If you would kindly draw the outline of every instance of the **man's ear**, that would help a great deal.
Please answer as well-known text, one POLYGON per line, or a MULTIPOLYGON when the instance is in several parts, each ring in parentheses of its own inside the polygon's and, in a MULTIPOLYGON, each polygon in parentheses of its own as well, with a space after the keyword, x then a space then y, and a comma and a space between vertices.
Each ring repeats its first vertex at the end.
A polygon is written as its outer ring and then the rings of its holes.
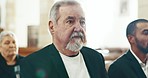
POLYGON ((135 42, 135 39, 133 35, 128 35, 128 37, 127 37, 130 44, 131 42, 131 44, 135 42))
POLYGON ((49 29, 51 34, 54 34, 54 29, 53 22, 51 21, 48 22, 49 29))

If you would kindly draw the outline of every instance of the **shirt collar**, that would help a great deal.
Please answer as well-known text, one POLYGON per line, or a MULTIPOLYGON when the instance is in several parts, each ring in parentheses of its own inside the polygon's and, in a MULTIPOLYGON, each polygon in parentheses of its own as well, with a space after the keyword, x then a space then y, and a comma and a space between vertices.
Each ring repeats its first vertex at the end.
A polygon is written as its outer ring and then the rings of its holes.
POLYGON ((135 54, 130 47, 130 50, 134 57, 136 58, 140 65, 145 65, 135 54))

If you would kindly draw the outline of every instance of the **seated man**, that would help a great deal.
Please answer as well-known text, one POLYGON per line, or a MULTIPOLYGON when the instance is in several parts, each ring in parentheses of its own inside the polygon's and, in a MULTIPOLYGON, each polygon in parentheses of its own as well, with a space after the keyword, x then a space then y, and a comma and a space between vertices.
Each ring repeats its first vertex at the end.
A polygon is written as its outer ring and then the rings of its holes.
POLYGON ((146 63, 146 61, 148 58, 148 20, 144 19, 138 19, 134 21, 129 24, 126 31, 126 35, 131 47, 130 50, 127 51, 124 55, 119 58, 114 62, 113 62, 109 68, 108 75, 109 73, 109 78, 148 78, 148 63, 146 63))

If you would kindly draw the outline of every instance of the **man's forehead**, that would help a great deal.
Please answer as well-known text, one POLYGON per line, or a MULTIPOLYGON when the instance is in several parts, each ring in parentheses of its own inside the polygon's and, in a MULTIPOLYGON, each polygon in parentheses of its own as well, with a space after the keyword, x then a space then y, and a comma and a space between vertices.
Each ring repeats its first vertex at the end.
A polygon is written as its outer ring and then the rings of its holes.
POLYGON ((137 28, 141 29, 145 28, 143 29, 148 29, 148 22, 140 22, 142 23, 137 23, 137 28))

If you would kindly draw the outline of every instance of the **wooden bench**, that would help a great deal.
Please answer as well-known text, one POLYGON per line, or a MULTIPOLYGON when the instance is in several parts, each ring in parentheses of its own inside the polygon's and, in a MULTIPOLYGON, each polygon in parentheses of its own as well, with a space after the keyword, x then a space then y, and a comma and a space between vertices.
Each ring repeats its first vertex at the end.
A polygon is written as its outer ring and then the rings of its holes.
POLYGON ((19 54, 22 56, 26 56, 40 49, 41 48, 31 47, 26 48, 20 47, 19 50, 19 54))

